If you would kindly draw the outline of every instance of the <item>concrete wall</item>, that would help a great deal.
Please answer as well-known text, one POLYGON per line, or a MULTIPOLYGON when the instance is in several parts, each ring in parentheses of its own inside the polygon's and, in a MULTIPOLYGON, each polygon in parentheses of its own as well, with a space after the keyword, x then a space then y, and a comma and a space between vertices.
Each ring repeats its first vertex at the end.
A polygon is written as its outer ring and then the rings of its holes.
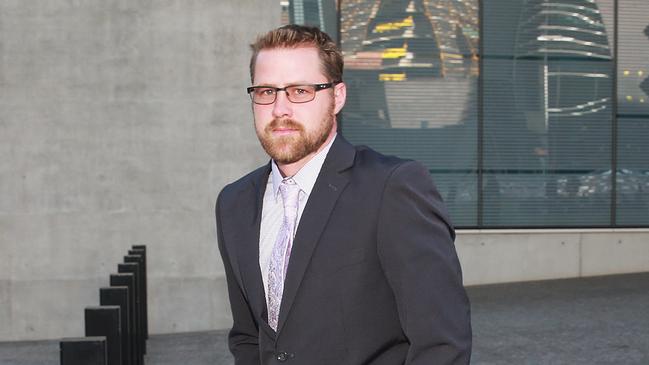
POLYGON ((463 270, 465 285, 474 285, 521 281, 584 277, 649 271, 649 229, 566 229, 564 230, 463 230, 458 232, 456 246, 463 270))
POLYGON ((152 333, 203 330, 228 327, 230 321, 222 267, 215 241, 213 210, 216 196, 223 185, 267 160, 255 137, 245 88, 248 84, 248 46, 256 34, 279 25, 280 4, 263 0, 216 1, 210 0, 0 0, 0 341, 53 338, 83 335, 83 307, 98 304, 98 287, 108 285, 108 277, 131 244, 146 244, 149 249, 150 326, 152 333))

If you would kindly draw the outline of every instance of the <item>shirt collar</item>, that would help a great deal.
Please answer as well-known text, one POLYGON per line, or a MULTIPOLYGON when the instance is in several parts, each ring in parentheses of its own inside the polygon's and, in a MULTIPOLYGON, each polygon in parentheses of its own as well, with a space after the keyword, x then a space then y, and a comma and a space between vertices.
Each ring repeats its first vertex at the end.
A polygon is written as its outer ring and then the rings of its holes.
MULTIPOLYGON (((320 171, 333 142, 336 138, 337 132, 329 143, 299 170, 292 178, 295 182, 306 195, 309 196, 314 186, 320 171)), ((280 171, 274 160, 271 162, 271 175, 273 190, 273 196, 276 198, 279 192, 279 187, 283 179, 280 171)))

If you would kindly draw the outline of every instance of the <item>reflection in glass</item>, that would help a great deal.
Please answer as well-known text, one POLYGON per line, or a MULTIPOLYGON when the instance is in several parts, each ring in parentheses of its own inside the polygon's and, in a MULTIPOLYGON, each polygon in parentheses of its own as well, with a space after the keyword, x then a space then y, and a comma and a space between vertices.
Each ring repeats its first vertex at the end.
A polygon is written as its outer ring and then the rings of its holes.
POLYGON ((348 86, 348 100, 342 115, 342 128, 345 136, 355 143, 368 145, 382 152, 418 160, 428 167, 450 210, 455 223, 459 225, 475 225, 477 214, 477 151, 476 146, 477 124, 478 32, 478 0, 462 1, 438 0, 346 0, 341 3, 341 20, 340 24, 341 44, 345 59, 345 80, 348 86))
POLYGON ((649 225, 649 62, 649 1, 637 0, 482 0, 480 8, 477 0, 281 0, 284 21, 318 26, 339 37, 345 60, 345 79, 349 93, 340 124, 345 137, 357 144, 367 144, 382 152, 419 160, 428 167, 449 208, 454 223, 461 227, 513 227, 649 225), (618 8, 618 69, 614 70, 615 12, 618 8), (611 204, 614 196, 618 205, 613 218, 611 204), (617 72, 617 85, 613 85, 613 72, 617 72), (618 97, 613 100, 614 86, 618 97))
POLYGON ((338 42, 338 27, 337 0, 282 0, 280 3, 282 11, 281 16, 281 24, 295 24, 316 26, 323 31, 330 35, 334 41, 338 42))
POLYGON ((649 225, 649 36, 649 2, 642 0, 619 0, 619 35, 617 81, 618 95, 618 117, 617 154, 618 158, 617 181, 617 206, 616 223, 620 225, 649 225))
POLYGON ((485 145, 484 224, 495 226, 548 226, 605 225, 610 223, 610 191, 612 104, 611 96, 612 53, 607 30, 597 3, 590 1, 559 0, 485 2, 485 47, 484 76, 485 145))

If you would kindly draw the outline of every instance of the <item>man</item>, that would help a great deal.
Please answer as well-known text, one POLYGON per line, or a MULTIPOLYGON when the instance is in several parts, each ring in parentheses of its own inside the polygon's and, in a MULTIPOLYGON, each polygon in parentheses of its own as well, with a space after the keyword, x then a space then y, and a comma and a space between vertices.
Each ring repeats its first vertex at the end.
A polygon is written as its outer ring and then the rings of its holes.
POLYGON ((453 243, 454 233, 445 209, 426 169, 418 163, 381 155, 366 147, 354 147, 337 134, 336 115, 345 103, 346 87, 342 80, 343 61, 341 53, 326 34, 313 27, 289 25, 262 35, 252 46, 253 53, 250 65, 252 85, 248 90, 251 97, 256 134, 272 161, 224 188, 217 201, 216 212, 219 245, 225 268, 233 319, 228 341, 237 365, 289 363, 309 365, 376 364, 464 364, 469 362, 471 347, 469 303, 462 284, 460 267, 453 243))

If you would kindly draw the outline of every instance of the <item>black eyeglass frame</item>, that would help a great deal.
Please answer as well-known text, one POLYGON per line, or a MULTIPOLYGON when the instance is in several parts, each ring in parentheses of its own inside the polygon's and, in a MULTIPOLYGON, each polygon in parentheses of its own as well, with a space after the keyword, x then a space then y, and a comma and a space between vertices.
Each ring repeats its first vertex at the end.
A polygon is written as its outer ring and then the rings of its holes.
POLYGON ((319 91, 331 88, 338 84, 342 83, 342 81, 335 81, 333 82, 317 84, 300 84, 288 85, 281 88, 277 87, 260 85, 261 86, 252 86, 247 88, 247 92, 250 97, 252 102, 259 105, 268 105, 272 104, 276 101, 277 97, 279 91, 283 91, 287 93, 287 99, 292 103, 299 104, 311 102, 315 99, 315 94, 319 91), (296 102, 291 100, 287 90, 289 88, 296 87, 300 86, 310 86, 315 88, 313 98, 309 100, 296 102), (256 89, 271 89, 275 91, 273 101, 266 103, 259 103, 254 100, 253 91, 256 89))

